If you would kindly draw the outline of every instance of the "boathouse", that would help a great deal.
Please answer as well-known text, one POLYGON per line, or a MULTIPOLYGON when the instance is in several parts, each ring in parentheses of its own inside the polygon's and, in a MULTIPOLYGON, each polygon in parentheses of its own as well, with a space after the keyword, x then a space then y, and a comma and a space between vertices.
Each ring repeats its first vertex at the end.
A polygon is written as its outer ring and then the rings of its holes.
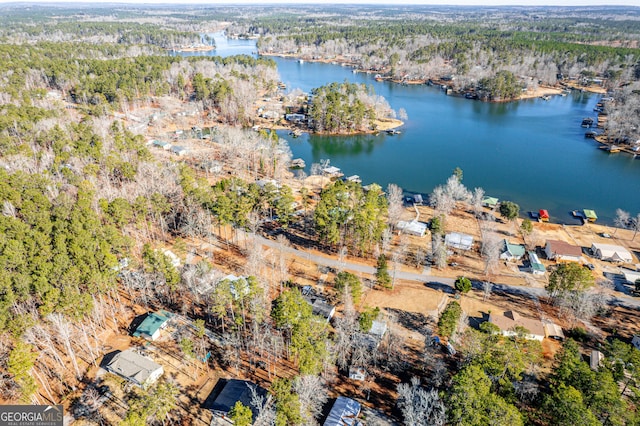
POLYGON ((596 221, 598 218, 595 211, 590 209, 585 209, 584 208, 583 213, 587 221, 592 222, 596 222, 596 221))
POLYGON ((548 222, 550 218, 550 216, 547 210, 546 209, 542 209, 540 210, 539 211, 539 220, 542 222, 548 222))
POLYGON ((485 196, 482 200, 482 206, 490 209, 494 209, 497 207, 499 200, 498 198, 485 196))

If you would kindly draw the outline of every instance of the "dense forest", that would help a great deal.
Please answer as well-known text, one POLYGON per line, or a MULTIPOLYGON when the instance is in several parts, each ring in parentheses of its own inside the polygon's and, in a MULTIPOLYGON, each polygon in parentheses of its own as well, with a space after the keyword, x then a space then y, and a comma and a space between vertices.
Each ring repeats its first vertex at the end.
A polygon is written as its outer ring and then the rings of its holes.
MULTIPOLYGON (((270 390, 253 414, 240 404, 231 414, 237 424, 313 425, 319 422, 328 399, 353 366, 367 372, 360 399, 399 421, 412 425, 637 424, 640 389, 640 352, 616 336, 599 344, 583 327, 575 326, 552 360, 543 360, 543 348, 521 328, 504 337, 486 322, 474 329, 459 306, 473 286, 464 276, 456 281, 457 296, 434 318, 398 314, 397 321, 415 328, 411 339, 396 332, 389 316, 389 331, 378 339, 370 334, 374 320, 383 319, 379 308, 362 301, 364 288, 394 289, 396 269, 412 256, 422 268, 427 256, 395 233, 403 206, 402 189, 337 180, 317 189, 289 171, 291 152, 275 132, 252 128, 256 101, 279 94, 276 63, 265 57, 172 57, 163 48, 200 41, 200 33, 233 21, 227 32, 241 37, 260 36, 259 49, 302 56, 349 57, 353 63, 400 80, 455 75, 459 85, 472 85, 486 97, 510 99, 527 84, 557 84, 560 75, 603 78, 617 101, 606 106, 612 128, 621 136, 638 136, 638 10, 597 9, 588 13, 552 9, 482 9, 471 17, 465 8, 375 8, 357 12, 351 7, 307 8, 285 13, 279 7, 231 8, 24 8, 13 5, 0 8, 0 71, 0 312, 0 402, 5 403, 64 403, 71 416, 90 424, 188 424, 204 419, 200 390, 212 380, 231 375, 260 379, 270 390), (292 243, 336 254, 341 263, 347 253, 375 264, 375 279, 341 271, 322 285, 323 296, 340 309, 331 322, 313 311, 308 288, 298 285, 308 271, 295 270, 286 257, 292 243), (178 369, 148 388, 132 386, 114 374, 96 375, 100 361, 124 339, 139 351, 157 352, 178 369), (142 313, 164 309, 177 317, 168 342, 154 344, 130 338, 130 323, 142 313), (192 132, 193 153, 187 159, 158 148, 156 137, 182 145, 184 132, 192 132), (582 353, 596 346, 604 354, 598 368, 591 370, 582 353), (444 352, 435 337, 455 343, 458 353, 444 352), (146 109, 159 111, 164 118, 141 118, 146 109), (265 250, 266 237, 278 243, 265 250), (199 125, 207 122, 207 139, 199 125)), ((384 101, 362 86, 334 83, 313 90, 309 113, 319 131, 360 130, 391 111, 384 101)), ((547 289, 555 309, 586 321, 608 310, 585 292, 596 283, 585 267, 554 268, 547 289)), ((438 214, 430 224, 436 246, 442 235, 442 224, 453 210, 479 212, 484 193, 465 189, 459 168, 445 185, 435 189, 430 201, 438 214)), ((487 243, 482 250, 488 266, 500 260, 487 243)), ((518 206, 502 211, 503 219, 515 220, 518 206)))

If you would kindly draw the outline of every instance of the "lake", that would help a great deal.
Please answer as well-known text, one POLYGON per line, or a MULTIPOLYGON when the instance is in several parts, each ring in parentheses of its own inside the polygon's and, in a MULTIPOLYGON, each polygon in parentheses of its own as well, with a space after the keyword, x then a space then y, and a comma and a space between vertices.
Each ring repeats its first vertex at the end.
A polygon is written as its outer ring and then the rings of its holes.
MULTIPOLYGON (((275 57, 279 73, 288 90, 299 88, 306 92, 327 83, 346 81, 371 85, 376 93, 385 97, 393 109, 406 109, 408 118, 399 135, 388 134, 333 137, 304 134, 296 139, 281 131, 280 136, 288 140, 294 157, 305 159, 308 172, 312 163, 327 159, 347 175, 358 174, 365 184, 375 182, 385 187, 389 183, 395 183, 408 192, 427 194, 436 186, 445 182, 455 168, 460 167, 464 171, 463 183, 469 188, 482 187, 487 195, 519 203, 522 212, 547 209, 553 222, 576 223, 568 212, 577 209, 594 209, 599 217, 599 222, 612 223, 617 207, 634 214, 640 213, 640 160, 626 154, 610 154, 598 149, 595 141, 584 137, 585 129, 580 126, 583 117, 596 117, 593 108, 601 96, 577 91, 564 97, 556 95, 549 100, 535 99, 496 104, 445 95, 439 88, 425 85, 401 85, 388 82, 375 82, 373 75, 352 72, 351 68, 332 64, 305 62, 275 57)), ((217 35, 217 51, 191 53, 228 55, 255 52, 255 42, 251 40, 227 40, 217 35)))

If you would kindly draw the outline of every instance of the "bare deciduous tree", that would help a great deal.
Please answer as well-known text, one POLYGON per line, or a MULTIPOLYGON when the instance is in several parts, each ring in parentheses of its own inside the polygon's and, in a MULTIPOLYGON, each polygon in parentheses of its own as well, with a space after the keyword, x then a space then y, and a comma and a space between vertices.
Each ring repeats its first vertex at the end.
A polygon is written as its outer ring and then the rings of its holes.
POLYGON ((480 217, 481 212, 483 207, 482 203, 485 195, 485 191, 481 188, 475 188, 472 195, 471 199, 471 203, 473 207, 476 218, 480 217))
MULTIPOLYGON (((614 225, 618 228, 626 229, 628 227, 630 219, 630 213, 619 208, 617 209, 616 210, 616 215, 614 221, 614 225)), ((614 235, 617 231, 617 228, 615 232, 614 230, 614 235)))
POLYGON ((403 209, 403 193, 401 188, 397 185, 393 184, 389 184, 387 188, 388 212, 388 217, 390 225, 393 226, 397 225, 397 224, 400 219, 403 209))
POLYGON ((490 281, 484 281, 483 284, 483 301, 486 301, 490 296, 492 291, 493 285, 490 281))
POLYGON ((416 377, 412 377, 411 384, 404 383, 398 384, 398 403, 404 418, 405 424, 409 426, 437 426, 444 425, 446 418, 446 414, 444 402, 440 398, 435 388, 427 391, 420 386, 420 380, 416 377))
POLYGON ((434 264, 437 268, 444 268, 447 264, 447 257, 448 259, 447 249, 443 239, 441 236, 435 236, 432 241, 432 256, 434 264))
POLYGON ((324 381, 321 377, 313 375, 305 375, 295 378, 293 385, 293 391, 298 395, 300 403, 300 414, 302 418, 303 424, 312 426, 318 424, 316 419, 322 412, 322 408, 328 398, 327 391, 324 381))

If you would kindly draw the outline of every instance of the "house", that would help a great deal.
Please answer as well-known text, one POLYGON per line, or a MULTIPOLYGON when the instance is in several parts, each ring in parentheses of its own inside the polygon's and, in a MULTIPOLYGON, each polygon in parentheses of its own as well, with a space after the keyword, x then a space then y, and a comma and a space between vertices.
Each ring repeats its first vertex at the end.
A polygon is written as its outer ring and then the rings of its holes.
POLYGON ((635 284, 636 280, 640 280, 640 272, 627 269, 621 269, 623 276, 624 274, 625 281, 626 281, 631 284, 635 284))
POLYGON ((156 147, 161 148, 165 150, 167 150, 171 149, 172 146, 171 143, 158 140, 154 140, 153 142, 153 146, 156 147))
POLYGON ((582 251, 580 247, 572 245, 563 241, 555 240, 547 240, 545 248, 545 253, 548 259, 557 261, 558 262, 580 262, 582 257, 582 251))
POLYGON ((176 268, 180 266, 180 260, 178 256, 170 250, 168 249, 163 249, 162 252, 166 257, 168 257, 172 265, 176 268))
POLYGON ((375 320, 373 322, 372 320, 372 325, 369 331, 369 335, 370 334, 378 338, 378 339, 382 339, 386 333, 387 329, 387 323, 383 321, 375 320))
POLYGON ((267 188, 267 185, 275 187, 276 189, 280 189, 282 186, 280 183, 275 180, 271 179, 260 179, 255 182, 257 186, 261 189, 263 189, 267 188))
POLYGON ((323 425, 326 426, 355 426, 362 424, 356 419, 360 413, 361 407, 360 403, 352 399, 341 396, 339 396, 334 403, 328 416, 323 425))
POLYGON ((525 335, 526 339, 542 341, 545 336, 545 332, 542 321, 524 317, 513 311, 505 311, 502 315, 498 315, 491 313, 488 321, 496 326, 500 329, 503 336, 515 336, 519 333, 515 332, 516 327, 521 327, 527 330, 529 334, 525 335))
POLYGON ((597 371, 598 370, 601 363, 604 358, 604 356, 600 351, 596 350, 592 350, 590 356, 590 368, 595 371, 597 371))
POLYGON ((249 295, 250 289, 245 277, 238 277, 232 274, 230 274, 221 278, 218 282, 229 281, 229 290, 234 300, 238 300, 241 295, 244 296, 249 295))
POLYGON ((422 237, 424 236, 427 230, 427 224, 423 222, 415 221, 417 220, 413 220, 408 222, 406 221, 398 221, 397 228, 402 231, 406 234, 411 235, 422 237))
POLYGON ((561 341, 564 340, 565 337, 561 327, 556 324, 552 322, 547 322, 544 323, 544 325, 545 337, 550 338, 561 341))
POLYGON ((163 373, 163 367, 147 357, 139 354, 131 349, 119 352, 112 356, 106 355, 103 363, 106 370, 122 377, 141 387, 145 387, 155 382, 163 373))
POLYGON ((530 267, 530 272, 535 275, 544 275, 546 271, 546 270, 545 266, 541 263, 537 255, 537 254, 532 251, 528 251, 528 255, 530 267))
POLYGON ((460 233, 453 232, 455 233, 450 233, 445 235, 445 245, 448 247, 455 248, 463 250, 471 250, 473 243, 473 237, 469 235, 460 233))
POLYGON ((511 261, 519 261, 524 256, 525 252, 525 247, 521 245, 517 244, 511 244, 505 239, 503 242, 503 247, 502 252, 500 255, 500 259, 511 261))
POLYGON ((315 295, 312 291, 306 291, 303 287, 303 296, 307 302, 311 305, 312 309, 312 314, 324 318, 328 323, 335 313, 335 307, 330 304, 324 299, 315 295), (305 296, 304 292, 308 293, 305 296))
POLYGON ((343 176, 343 173, 342 173, 340 168, 333 166, 329 166, 327 167, 326 167, 322 170, 324 175, 334 178, 338 178, 343 176))
POLYGON ((304 114, 294 113, 290 113, 292 114, 285 114, 285 119, 286 121, 295 122, 299 122, 305 120, 305 118, 306 118, 304 114))
POLYGON ((149 313, 143 321, 132 334, 135 337, 140 337, 154 341, 160 337, 160 331, 165 328, 173 315, 165 310, 161 310, 157 312, 149 313))
POLYGON ((187 148, 180 146, 172 146, 170 150, 172 150, 170 151, 178 156, 183 156, 187 154, 188 152, 187 148))
POLYGON ((599 259, 612 262, 624 262, 631 263, 633 260, 631 253, 625 248, 621 246, 608 244, 593 243, 591 247, 591 251, 594 256, 599 259))
POLYGON ((259 386, 250 381, 233 379, 228 380, 220 379, 203 405, 203 406, 213 412, 214 418, 222 419, 233 424, 228 414, 238 401, 251 409, 254 417, 256 416, 258 407, 253 404, 254 399, 253 396, 255 394, 260 397, 266 397, 267 391, 259 386))
POLYGON ((481 202, 483 207, 485 207, 493 210, 497 207, 499 200, 498 198, 485 196, 482 200, 481 202))
POLYGON ((362 367, 350 367, 349 370, 349 379, 354 380, 360 381, 364 381, 366 378, 366 370, 362 367))

